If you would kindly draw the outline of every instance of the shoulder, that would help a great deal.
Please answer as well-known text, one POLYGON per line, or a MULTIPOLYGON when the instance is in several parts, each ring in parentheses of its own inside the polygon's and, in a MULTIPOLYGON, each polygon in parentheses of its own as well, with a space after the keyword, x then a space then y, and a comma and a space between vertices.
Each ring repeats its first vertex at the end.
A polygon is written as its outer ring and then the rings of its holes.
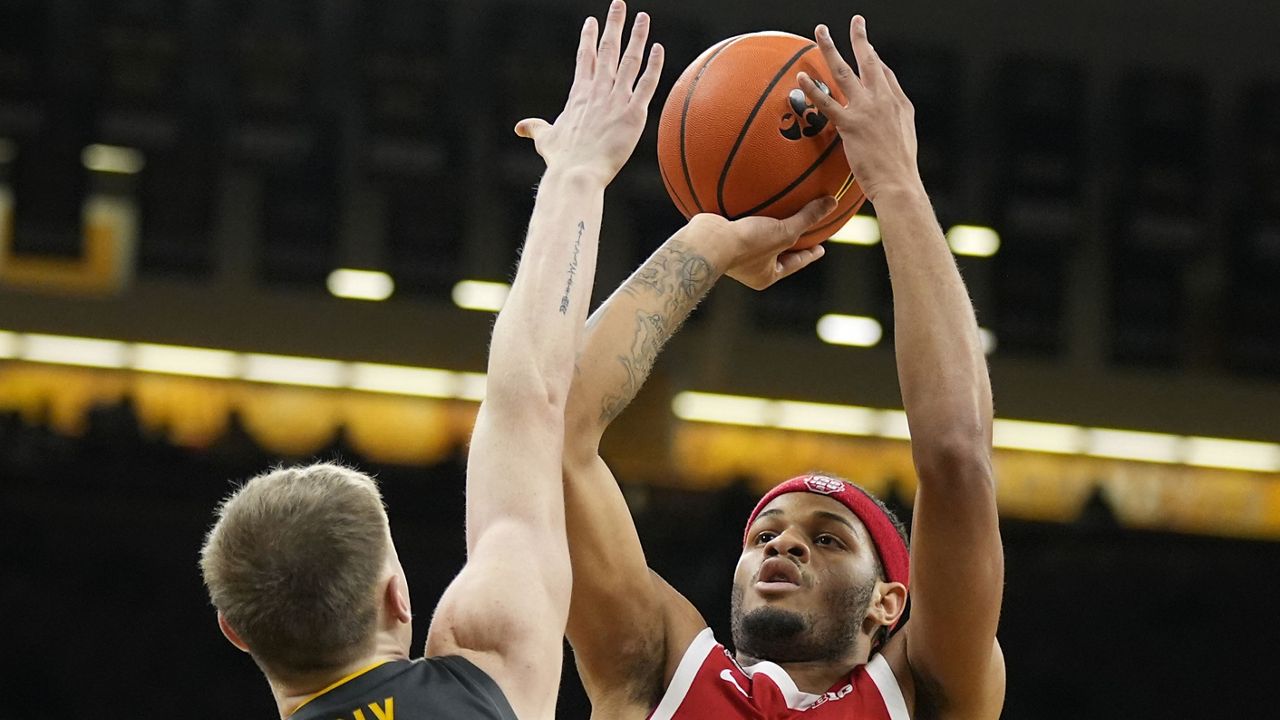
POLYGON ((892 636, 880 654, 901 691, 911 718, 999 718, 1002 709, 1006 681, 1004 658, 998 642, 994 640, 991 665, 985 673, 981 690, 971 695, 973 699, 960 706, 955 695, 929 674, 925 668, 917 667, 911 663, 908 651, 910 624, 910 620, 892 636))
POLYGON ((729 654, 726 648, 717 641, 710 627, 705 627, 682 647, 679 660, 671 670, 659 700, 650 717, 654 720, 669 720, 707 716, 714 712, 722 712, 738 708, 744 698, 749 697, 750 680, 729 654))
POLYGON ((402 715, 424 719, 465 718, 476 720, 515 720, 516 716, 501 690, 487 674, 464 658, 451 656, 380 663, 343 680, 297 706, 290 720, 326 720, 333 717, 392 717, 393 709, 398 709, 402 715))
POLYGON ((515 714, 501 688, 489 674, 468 659, 459 655, 424 658, 414 661, 409 671, 401 675, 403 689, 410 692, 421 691, 423 701, 442 712, 449 710, 446 716, 486 718, 497 720, 515 720, 515 714))

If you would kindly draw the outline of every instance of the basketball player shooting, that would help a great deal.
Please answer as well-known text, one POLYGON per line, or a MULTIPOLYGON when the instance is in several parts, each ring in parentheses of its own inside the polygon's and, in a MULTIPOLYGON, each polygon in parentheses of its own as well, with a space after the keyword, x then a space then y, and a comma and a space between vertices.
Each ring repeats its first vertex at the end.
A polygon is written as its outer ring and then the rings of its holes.
POLYGON ((767 493, 747 522, 732 592, 732 654, 716 641, 700 613, 649 568, 622 495, 597 449, 604 430, 635 396, 665 342, 722 274, 760 290, 820 259, 823 249, 789 251, 796 238, 834 208, 831 198, 815 201, 789 220, 749 217, 735 221, 699 214, 663 245, 592 317, 569 402, 565 453, 566 511, 574 580, 568 635, 596 718, 839 718, 865 720, 920 718, 997 718, 1003 703, 1006 671, 996 636, 1003 581, 1003 560, 991 468, 992 396, 973 309, 917 170, 913 106, 868 41, 864 19, 855 16, 850 26, 857 74, 838 53, 826 27, 817 28, 816 43, 848 103, 842 106, 802 73, 795 80, 812 104, 837 127, 852 171, 878 212, 892 284, 897 366, 918 480, 910 551, 905 534, 882 504, 849 482, 817 474, 793 478, 767 493))
POLYGON ((486 393, 472 436, 466 486, 466 564, 435 608, 423 659, 411 661, 412 618, 407 582, 393 543, 378 488, 368 476, 333 464, 281 469, 253 478, 224 502, 202 551, 202 571, 225 636, 251 655, 267 677, 281 717, 302 720, 425 718, 554 718, 571 584, 561 477, 566 402, 594 278, 604 190, 634 150, 643 129, 662 63, 661 47, 654 45, 642 75, 649 22, 638 17, 625 53, 621 51, 625 9, 619 1, 611 7, 602 34, 592 18, 582 28, 574 79, 564 111, 554 122, 522 120, 516 132, 532 140, 546 164, 514 283, 493 328, 486 393))

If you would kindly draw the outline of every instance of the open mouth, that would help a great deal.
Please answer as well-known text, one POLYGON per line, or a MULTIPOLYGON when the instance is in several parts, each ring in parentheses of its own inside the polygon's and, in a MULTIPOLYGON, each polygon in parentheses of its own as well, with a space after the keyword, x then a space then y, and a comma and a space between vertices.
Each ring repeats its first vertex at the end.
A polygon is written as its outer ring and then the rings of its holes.
POLYGON ((799 568, 791 561, 781 557, 768 558, 763 562, 757 575, 756 589, 761 592, 768 593, 787 592, 799 589, 801 585, 801 577, 799 568))

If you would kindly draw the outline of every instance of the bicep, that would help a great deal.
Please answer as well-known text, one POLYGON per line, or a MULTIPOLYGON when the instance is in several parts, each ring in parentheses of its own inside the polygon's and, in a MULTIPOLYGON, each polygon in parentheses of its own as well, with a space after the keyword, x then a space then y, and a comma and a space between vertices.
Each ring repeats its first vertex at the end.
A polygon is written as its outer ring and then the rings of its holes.
POLYGON ((614 477, 603 460, 594 454, 565 463, 566 524, 574 575, 573 593, 567 631, 582 680, 594 703, 645 704, 661 689, 666 653, 670 597, 664 582, 649 570, 632 517, 614 477))
MULTIPOLYGON (((564 551, 563 547, 556 548, 557 538, 516 522, 495 523, 478 537, 466 565, 444 593, 434 615, 428 635, 426 655, 461 655, 486 672, 501 688, 519 717, 546 716, 554 705, 560 677, 563 630, 567 612, 569 589, 568 572, 563 578, 548 572, 538 558, 564 551)), ((563 546, 563 535, 557 541, 563 546)))
POLYGON ((906 653, 914 671, 936 683, 947 704, 985 705, 996 675, 1003 684, 1003 666, 995 639, 1003 591, 1003 554, 989 460, 977 453, 971 458, 961 457, 941 468, 922 468, 914 510, 912 537, 911 623, 906 639, 906 653))
POLYGON ((561 468, 563 417, 554 404, 532 397, 499 397, 481 406, 472 438, 467 471, 467 563, 440 600, 428 637, 428 655, 460 654, 485 671, 499 684, 519 716, 549 716, 558 690, 562 645, 572 582, 565 532, 561 468))

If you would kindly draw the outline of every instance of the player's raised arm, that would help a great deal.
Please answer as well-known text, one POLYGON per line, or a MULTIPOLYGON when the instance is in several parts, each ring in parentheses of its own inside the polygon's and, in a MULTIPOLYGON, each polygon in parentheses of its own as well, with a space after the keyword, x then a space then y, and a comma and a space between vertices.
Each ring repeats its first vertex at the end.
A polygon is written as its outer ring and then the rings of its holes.
POLYGON ((858 74, 842 59, 825 27, 818 28, 817 43, 849 102, 843 108, 802 75, 800 84, 816 107, 835 122, 841 134, 852 170, 877 210, 890 272, 894 303, 896 358, 919 483, 912 529, 911 616, 905 631, 906 655, 917 681, 917 694, 935 692, 928 701, 946 717, 997 718, 1003 700, 1004 666, 995 638, 1002 596, 1003 562, 991 465, 992 396, 973 308, 925 192, 917 169, 914 111, 891 70, 883 64, 868 41, 864 19, 855 16, 850 27, 858 74))
POLYGON ((653 48, 644 75, 640 75, 648 18, 640 17, 627 54, 620 54, 626 6, 615 0, 601 33, 591 18, 583 26, 572 89, 563 112, 553 124, 540 120, 522 120, 516 132, 531 139, 548 166, 539 189, 518 269, 506 305, 495 321, 490 350, 487 388, 472 437, 467 476, 467 565, 439 603, 428 639, 427 655, 460 654, 482 668, 499 684, 519 718, 552 718, 560 675, 562 638, 569 606, 571 575, 565 535, 561 472, 565 404, 594 276, 604 188, 628 159, 640 137, 661 62, 661 49, 653 48))
POLYGON ((824 197, 787 220, 754 217, 732 222, 713 215, 699 215, 662 245, 591 317, 566 413, 565 500, 574 583, 568 635, 597 717, 643 716, 652 709, 691 638, 706 625, 696 610, 660 579, 650 573, 632 519, 613 475, 598 454, 599 441, 609 424, 635 398, 662 348, 722 274, 727 274, 759 290, 821 258, 822 248, 786 252, 799 235, 833 208, 835 201, 824 197))

